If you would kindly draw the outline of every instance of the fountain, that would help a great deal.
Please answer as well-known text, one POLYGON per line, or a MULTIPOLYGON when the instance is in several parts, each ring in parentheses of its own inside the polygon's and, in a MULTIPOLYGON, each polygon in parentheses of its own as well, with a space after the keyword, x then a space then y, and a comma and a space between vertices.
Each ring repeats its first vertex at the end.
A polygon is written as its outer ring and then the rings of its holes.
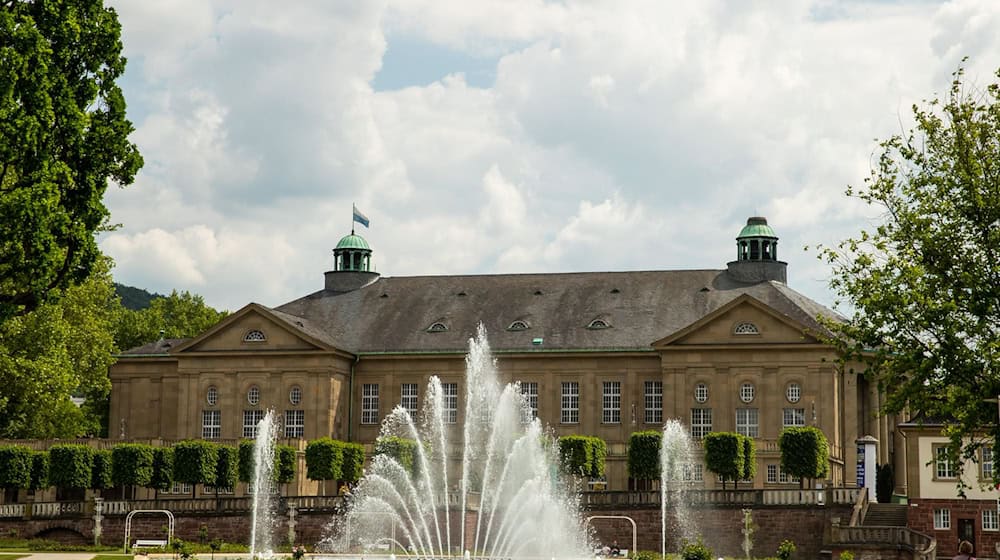
POLYGON ((271 533, 276 523, 275 514, 275 507, 272 490, 274 485, 273 478, 275 443, 277 428, 274 411, 268 410, 263 419, 259 421, 256 427, 256 436, 254 444, 254 466, 250 558, 254 559, 258 557, 269 558, 274 554, 271 542, 271 533))
POLYGON ((382 424, 381 437, 399 437, 416 442, 411 466, 387 454, 376 455, 356 488, 337 535, 328 541, 343 552, 358 543, 366 550, 380 546, 396 554, 418 557, 512 558, 532 556, 549 558, 592 557, 572 486, 558 475, 555 441, 530 414, 518 384, 501 385, 486 340, 485 330, 481 324, 466 356, 464 426, 457 432, 455 394, 434 375, 429 382, 419 422, 398 405, 382 424))
POLYGON ((692 444, 686 428, 681 422, 675 419, 670 419, 664 424, 660 455, 661 527, 661 553, 665 558, 667 545, 666 541, 667 531, 667 505, 671 504, 675 522, 681 537, 678 542, 689 541, 693 542, 698 535, 697 527, 688 509, 685 494, 694 477, 695 464, 692 451, 692 444))

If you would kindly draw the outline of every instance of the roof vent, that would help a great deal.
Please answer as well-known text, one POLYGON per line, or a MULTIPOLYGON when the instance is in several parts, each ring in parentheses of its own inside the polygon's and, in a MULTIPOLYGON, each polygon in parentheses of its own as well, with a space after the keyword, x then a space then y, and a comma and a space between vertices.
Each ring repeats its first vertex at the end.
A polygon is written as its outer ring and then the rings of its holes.
POLYGON ((383 293, 378 297, 383 298, 387 298, 390 296, 386 293, 383 293))
POLYGON ((619 294, 620 292, 621 291, 617 288, 613 288, 610 292, 612 294, 619 294))
POLYGON ((534 295, 538 296, 543 295, 543 292, 540 290, 536 290, 534 293, 534 295))
POLYGON ((711 291, 710 288, 706 287, 704 287, 700 289, 699 292, 709 292, 711 291))
POLYGON ((464 297, 468 294, 464 291, 462 291, 457 293, 457 296, 462 297, 464 297))
POLYGON ((532 345, 539 346, 543 345, 543 338, 539 337, 532 339, 532 345))

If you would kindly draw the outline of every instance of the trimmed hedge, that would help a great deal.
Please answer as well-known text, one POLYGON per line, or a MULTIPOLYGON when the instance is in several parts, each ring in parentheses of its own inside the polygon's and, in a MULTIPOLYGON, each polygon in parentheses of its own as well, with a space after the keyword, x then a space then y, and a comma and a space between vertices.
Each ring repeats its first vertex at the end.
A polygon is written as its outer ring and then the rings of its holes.
POLYGON ((418 465, 417 456, 417 442, 413 440, 396 436, 384 436, 377 439, 374 446, 374 455, 384 454, 395 459, 405 470, 413 474, 417 474, 418 465))
POLYGON ((239 481, 250 483, 254 481, 255 460, 254 455, 254 450, 255 442, 252 440, 244 440, 239 442, 238 453, 239 457, 238 466, 238 475, 239 481))
POLYGON ((223 488, 235 488, 238 479, 239 457, 238 448, 226 446, 219 446, 217 449, 217 458, 215 479, 212 485, 216 487, 217 491, 223 488))
POLYGON ((164 491, 170 489, 173 482, 174 452, 173 448, 164 447, 154 448, 151 479, 148 487, 157 490, 164 491))
POLYGON ((606 442, 599 438, 591 436, 570 435, 558 438, 557 442, 559 449, 561 468, 565 473, 576 476, 591 477, 603 477, 607 449, 606 442))
POLYGON ((295 477, 296 467, 296 449, 290 446, 278 445, 274 451, 274 467, 272 473, 273 479, 278 483, 288 483, 293 481, 295 477))
POLYGON ((63 488, 77 488, 84 489, 90 487, 93 459, 93 450, 86 445, 74 444, 56 444, 49 449, 49 480, 51 485, 63 488))
POLYGON ((341 444, 342 452, 341 479, 349 483, 357 482, 363 475, 363 467, 365 458, 364 445, 357 443, 337 442, 341 444))
POLYGON ((308 442, 305 454, 307 477, 311 480, 321 481, 326 480, 337 480, 347 477, 342 476, 343 472, 344 454, 345 449, 342 443, 327 437, 308 442))
POLYGON ((88 488, 97 489, 104 489, 113 487, 112 474, 112 451, 105 449, 93 451, 92 461, 91 480, 88 488))
POLYGON ((27 488, 31 485, 32 463, 32 450, 28 447, 17 445, 2 445, 0 449, 0 487, 7 488, 27 488))
POLYGON ((733 432, 713 432, 706 435, 703 439, 703 445, 705 453, 705 467, 710 471, 722 477, 724 487, 726 480, 736 481, 744 472, 744 451, 743 436, 733 432))
POLYGON ((660 478, 660 457, 662 441, 662 433, 655 430, 635 432, 630 435, 627 454, 627 468, 629 477, 644 480, 655 480, 660 478))
POLYGON ((790 475, 801 479, 825 477, 829 470, 829 447, 826 437, 819 428, 812 426, 805 427, 790 427, 783 429, 779 436, 779 445, 781 452, 781 467, 790 475))
POLYGON ((153 471, 154 447, 143 444, 119 444, 114 446, 111 452, 112 456, 112 479, 115 485, 128 486, 128 485, 148 487, 152 479, 153 471))
POLYGON ((32 455, 31 477, 28 489, 37 490, 50 487, 49 478, 49 469, 50 457, 48 451, 34 451, 32 455))
POLYGON ((746 436, 741 436, 743 439, 743 466, 741 480, 752 480, 756 477, 757 468, 756 451, 754 438, 746 436))
POLYGON ((216 464, 218 459, 217 446, 210 442, 202 440, 188 440, 174 444, 174 480, 179 482, 193 484, 213 484, 216 476, 216 464))

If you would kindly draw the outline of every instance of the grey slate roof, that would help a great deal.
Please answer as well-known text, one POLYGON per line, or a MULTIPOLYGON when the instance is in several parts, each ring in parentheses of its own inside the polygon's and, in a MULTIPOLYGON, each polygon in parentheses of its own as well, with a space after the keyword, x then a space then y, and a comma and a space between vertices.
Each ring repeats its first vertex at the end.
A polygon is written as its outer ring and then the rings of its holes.
POLYGON ((673 271, 600 272, 446 276, 384 277, 353 292, 339 293, 322 290, 275 308, 290 323, 302 322, 300 328, 338 348, 357 353, 392 352, 463 352, 479 321, 485 324, 493 350, 649 350, 652 343, 688 326, 745 293, 811 330, 826 332, 817 319, 821 315, 837 319, 841 316, 776 281, 749 285, 736 282, 723 270, 683 270, 673 271), (530 329, 508 332, 507 328, 515 319, 525 321, 530 329), (612 326, 606 329, 587 329, 593 319, 602 319, 612 326), (426 332, 435 321, 448 326, 447 332, 426 332), (531 344, 534 338, 543 338, 542 346, 531 344))
POLYGON ((187 338, 173 338, 171 339, 162 339, 140 346, 130 349, 121 352, 121 355, 154 355, 158 354, 165 355, 173 348, 191 339, 187 338))

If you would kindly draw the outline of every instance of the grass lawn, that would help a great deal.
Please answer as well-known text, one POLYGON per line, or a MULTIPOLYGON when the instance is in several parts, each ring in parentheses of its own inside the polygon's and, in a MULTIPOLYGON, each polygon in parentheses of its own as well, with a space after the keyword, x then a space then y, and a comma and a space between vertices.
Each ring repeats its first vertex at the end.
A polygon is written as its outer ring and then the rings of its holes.
POLYGON ((26 557, 29 554, 23 553, 14 553, 0 552, 0 560, 15 560, 26 557))
MULTIPOLYGON (((133 555, 131 554, 96 554, 92 560, 133 560, 133 555)), ((0 560, 5 560, 4 558, 0 558, 0 560)))

